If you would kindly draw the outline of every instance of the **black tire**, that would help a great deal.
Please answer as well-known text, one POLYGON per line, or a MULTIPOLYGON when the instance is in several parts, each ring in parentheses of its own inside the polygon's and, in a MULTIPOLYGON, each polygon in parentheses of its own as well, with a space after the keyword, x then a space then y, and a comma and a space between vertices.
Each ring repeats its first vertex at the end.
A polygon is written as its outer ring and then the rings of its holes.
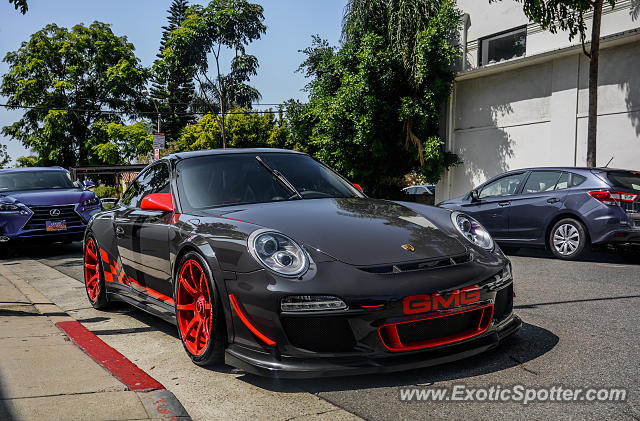
MULTIPOLYGON (((185 350, 193 362, 200 366, 208 366, 216 364, 220 364, 224 362, 224 353, 226 346, 226 326, 224 320, 223 311, 220 298, 216 288, 210 268, 204 258, 196 252, 190 251, 185 254, 180 261, 174 280, 174 302, 178 334, 185 350), (204 350, 198 353, 193 352, 190 348, 193 344, 188 345, 183 335, 191 336, 190 331, 183 333, 185 323, 182 314, 189 314, 191 310, 182 310, 183 313, 178 314, 178 304, 184 304, 180 302, 182 295, 179 297, 179 286, 181 274, 185 265, 194 261, 197 263, 197 270, 201 269, 207 284, 208 291, 202 293, 203 297, 207 292, 209 295, 209 303, 211 303, 210 322, 208 323, 209 335, 204 350)), ((194 317, 197 311, 193 311, 194 317)), ((197 300, 195 297, 194 305, 197 300)))
POLYGON ((103 269, 98 244, 93 235, 89 233, 84 244, 83 254, 84 258, 83 262, 85 265, 83 272, 84 278, 85 291, 92 306, 97 309, 106 309, 109 305, 109 300, 106 291, 103 269), (92 298, 87 280, 88 271, 86 266, 87 260, 87 247, 92 240, 96 247, 97 270, 98 274, 98 295, 92 298))
POLYGON ((556 258, 567 260, 577 259, 583 253, 588 241, 586 229, 582 223, 576 219, 572 218, 565 218, 556 222, 553 226, 550 231, 548 240, 549 248, 556 258))

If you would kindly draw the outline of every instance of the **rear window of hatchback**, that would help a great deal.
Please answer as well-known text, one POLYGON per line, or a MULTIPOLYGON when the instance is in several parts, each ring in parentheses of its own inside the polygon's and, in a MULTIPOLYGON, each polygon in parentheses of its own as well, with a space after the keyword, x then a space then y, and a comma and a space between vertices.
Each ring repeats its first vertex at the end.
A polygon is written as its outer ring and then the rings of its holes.
POLYGON ((608 180, 613 187, 616 187, 635 190, 640 191, 640 172, 630 171, 610 171, 606 173, 606 175, 608 180))

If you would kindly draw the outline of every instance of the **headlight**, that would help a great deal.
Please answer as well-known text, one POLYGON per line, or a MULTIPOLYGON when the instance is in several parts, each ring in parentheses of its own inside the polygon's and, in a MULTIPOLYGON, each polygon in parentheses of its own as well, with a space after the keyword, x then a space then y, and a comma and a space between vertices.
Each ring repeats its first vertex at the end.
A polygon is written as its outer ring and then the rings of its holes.
POLYGON ((91 206, 98 205, 100 202, 100 200, 96 197, 89 199, 82 202, 82 206, 86 207, 91 206))
POLYGON ((16 205, 10 204, 4 204, 0 203, 0 211, 16 211, 21 209, 16 205))
POLYGON ((309 266, 309 258, 306 252, 292 239, 280 233, 266 230, 258 230, 250 235, 248 242, 249 251, 256 260, 268 269, 281 275, 295 277, 305 272, 309 266))
POLYGON ((457 212, 453 212, 451 215, 451 219, 453 224, 460 233, 468 240, 472 243, 486 250, 492 251, 494 248, 494 242, 491 236, 485 228, 477 221, 468 215, 457 212))

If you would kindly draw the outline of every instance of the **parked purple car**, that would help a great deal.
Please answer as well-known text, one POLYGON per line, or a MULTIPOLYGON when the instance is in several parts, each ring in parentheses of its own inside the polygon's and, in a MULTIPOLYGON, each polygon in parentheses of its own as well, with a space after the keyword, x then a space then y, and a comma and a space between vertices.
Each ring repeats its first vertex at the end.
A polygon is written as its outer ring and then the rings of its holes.
POLYGON ((0 170, 0 247, 16 239, 33 238, 42 241, 70 241, 82 239, 87 224, 93 215, 101 211, 100 200, 91 192, 86 189, 92 182, 73 182, 68 171, 59 167, 49 168, 20 168, 0 170))

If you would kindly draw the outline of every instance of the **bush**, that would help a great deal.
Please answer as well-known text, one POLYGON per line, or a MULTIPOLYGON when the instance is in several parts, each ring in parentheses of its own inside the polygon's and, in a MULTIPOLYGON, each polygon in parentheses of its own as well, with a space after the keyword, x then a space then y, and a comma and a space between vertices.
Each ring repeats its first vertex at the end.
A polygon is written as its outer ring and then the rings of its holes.
POLYGON ((116 188, 113 186, 100 185, 100 186, 95 187, 93 191, 96 196, 100 198, 103 198, 116 197, 116 188))

